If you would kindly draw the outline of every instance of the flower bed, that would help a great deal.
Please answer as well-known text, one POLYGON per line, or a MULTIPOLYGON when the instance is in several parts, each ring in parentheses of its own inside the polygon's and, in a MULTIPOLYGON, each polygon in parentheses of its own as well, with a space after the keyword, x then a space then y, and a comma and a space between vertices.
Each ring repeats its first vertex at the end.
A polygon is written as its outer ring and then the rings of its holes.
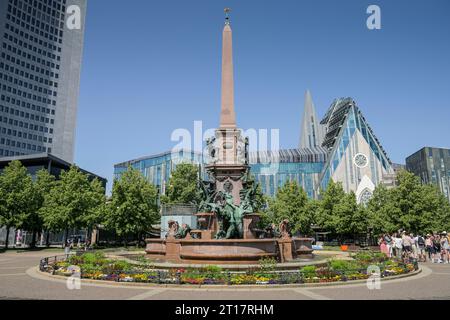
POLYGON ((232 272, 228 270, 224 270, 217 266, 209 266, 204 268, 188 269, 157 270, 149 264, 131 264, 125 261, 107 259, 100 253, 88 253, 78 257, 73 255, 67 261, 57 262, 52 265, 52 274, 71 276, 75 265, 81 272, 81 278, 86 279, 121 282, 149 283, 166 284, 211 285, 260 285, 285 284, 322 283, 369 279, 372 273, 370 270, 379 270, 380 278, 405 274, 417 270, 417 264, 407 264, 389 259, 376 253, 368 252, 354 254, 353 260, 330 260, 325 264, 314 266, 307 266, 295 271, 275 271, 276 262, 269 259, 261 260, 259 268, 242 272, 232 272))

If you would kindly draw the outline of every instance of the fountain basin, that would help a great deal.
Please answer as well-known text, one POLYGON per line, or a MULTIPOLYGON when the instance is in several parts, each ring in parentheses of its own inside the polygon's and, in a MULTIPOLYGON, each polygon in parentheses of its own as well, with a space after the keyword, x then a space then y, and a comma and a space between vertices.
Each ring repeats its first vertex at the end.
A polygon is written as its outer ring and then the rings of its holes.
POLYGON ((147 243, 146 252, 149 258, 161 261, 176 263, 209 264, 254 264, 263 258, 274 258, 279 261, 283 262, 290 261, 298 257, 312 257, 312 239, 308 238, 292 238, 287 239, 233 239, 219 240, 185 239, 181 240, 177 239, 150 239, 146 240, 147 243))

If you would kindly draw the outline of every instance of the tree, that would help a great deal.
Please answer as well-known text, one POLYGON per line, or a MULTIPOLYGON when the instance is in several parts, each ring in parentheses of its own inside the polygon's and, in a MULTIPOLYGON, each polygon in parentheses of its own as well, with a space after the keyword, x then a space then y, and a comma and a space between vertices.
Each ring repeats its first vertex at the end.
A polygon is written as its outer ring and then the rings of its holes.
POLYGON ((197 166, 189 163, 182 163, 177 165, 171 176, 167 187, 165 196, 161 197, 162 202, 169 205, 178 204, 187 204, 198 203, 200 200, 198 195, 197 190, 199 175, 199 170, 197 166))
POLYGON ((272 216, 273 223, 278 223, 285 219, 290 220, 291 229, 293 233, 299 232, 307 235, 311 230, 311 225, 314 220, 310 210, 308 210, 308 197, 305 191, 299 186, 297 182, 287 182, 283 187, 278 190, 275 199, 271 201, 269 209, 269 216, 272 216))
POLYGON ((6 235, 5 248, 7 249, 9 245, 9 239, 10 229, 14 227, 19 227, 27 216, 29 215, 33 207, 32 202, 32 179, 27 170, 19 161, 11 161, 0 176, 0 225, 6 226, 6 235))
POLYGON ((326 190, 322 192, 322 196, 319 207, 317 213, 316 222, 318 226, 325 230, 337 234, 338 213, 337 215, 338 210, 337 206, 345 196, 345 192, 343 188, 341 183, 336 183, 331 179, 326 190))
POLYGON ((357 205, 356 197, 353 191, 349 193, 344 195, 336 205, 335 208, 336 219, 335 220, 335 230, 337 234, 342 235, 352 235, 354 236, 358 234, 368 232, 368 221, 365 209, 362 205, 357 205))
MULTIPOLYGON (((438 231, 450 230, 450 203, 443 193, 442 194, 435 186, 432 191, 429 192, 434 196, 432 202, 434 207, 437 208, 435 214, 435 218, 431 221, 433 221, 432 230, 427 230, 430 232, 440 230, 438 231)), ((433 187, 432 185, 428 187, 433 187)))
POLYGON ((368 224, 373 230, 374 234, 391 233, 397 231, 400 227, 399 219, 400 215, 400 211, 397 205, 394 193, 392 189, 388 189, 384 184, 380 184, 375 188, 374 192, 367 205, 368 224))
POLYGON ((90 182, 88 176, 80 171, 77 167, 72 166, 69 171, 63 171, 60 176, 60 180, 58 180, 48 194, 45 195, 44 205, 39 211, 43 217, 44 225, 47 230, 56 231, 56 232, 65 230, 65 240, 67 240, 69 229, 74 229, 91 228, 100 218, 100 209, 105 201, 104 189, 96 179, 90 182))
POLYGON ((32 193, 31 197, 33 206, 27 215, 22 218, 22 222, 20 228, 27 230, 32 232, 32 239, 30 247, 35 247, 36 243, 36 233, 43 231, 44 222, 42 216, 39 212, 40 208, 44 206, 45 197, 50 191, 53 187, 55 182, 55 177, 48 172, 48 171, 44 169, 37 172, 35 180, 32 187, 32 193))
POLYGON ((406 171, 400 171, 397 176, 397 187, 388 190, 385 186, 380 185, 376 188, 373 196, 370 200, 367 206, 370 224, 373 226, 375 232, 380 234, 392 232, 402 229, 415 233, 422 234, 440 230, 448 229, 450 217, 450 205, 448 201, 436 186, 428 184, 423 185, 418 177, 411 173, 406 171))
POLYGON ((251 186, 254 186, 254 184, 258 184, 256 186, 256 191, 254 197, 254 208, 253 208, 255 213, 263 212, 267 210, 268 203, 269 201, 269 197, 265 195, 262 191, 261 185, 257 182, 254 175, 250 174, 249 175, 247 183, 251 186))
POLYGON ((157 189, 146 180, 139 171, 129 167, 127 171, 122 175, 120 179, 114 181, 111 201, 108 207, 105 224, 108 229, 115 231, 118 236, 123 237, 124 241, 128 235, 137 235, 140 241, 142 235, 150 229, 151 225, 157 223, 160 219, 157 201, 158 197, 157 189))

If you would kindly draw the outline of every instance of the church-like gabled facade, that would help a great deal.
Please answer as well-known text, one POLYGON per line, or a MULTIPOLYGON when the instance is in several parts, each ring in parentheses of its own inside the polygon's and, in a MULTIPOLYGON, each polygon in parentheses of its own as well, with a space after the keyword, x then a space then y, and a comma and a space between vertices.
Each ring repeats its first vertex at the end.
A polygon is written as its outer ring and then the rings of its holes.
POLYGON ((341 182, 346 192, 355 191, 358 203, 364 203, 369 199, 377 185, 394 174, 392 163, 361 112, 354 100, 350 98, 342 98, 334 101, 320 123, 326 127, 326 133, 323 141, 322 146, 328 150, 328 157, 320 177, 320 189, 325 190, 331 178, 336 182, 341 182))

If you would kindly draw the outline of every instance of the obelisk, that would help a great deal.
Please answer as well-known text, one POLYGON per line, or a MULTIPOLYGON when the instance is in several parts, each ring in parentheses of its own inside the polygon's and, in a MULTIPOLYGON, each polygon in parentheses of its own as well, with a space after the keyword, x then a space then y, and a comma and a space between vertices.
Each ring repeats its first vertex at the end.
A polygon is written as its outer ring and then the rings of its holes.
POLYGON ((215 183, 217 191, 233 195, 234 203, 239 205, 240 201, 240 192, 243 187, 242 182, 242 178, 248 170, 248 141, 244 138, 241 130, 237 127, 234 106, 234 88, 232 42, 232 33, 229 16, 230 9, 225 9, 226 16, 225 25, 223 31, 222 56, 221 114, 220 119, 220 126, 215 132, 215 137, 209 141, 208 148, 210 151, 211 162, 206 166, 211 179, 215 183))
POLYGON ((234 107, 234 83, 233 60, 232 31, 228 14, 230 9, 224 9, 227 15, 225 25, 223 31, 222 60, 222 84, 221 91, 222 95, 221 99, 221 111, 220 128, 236 128, 236 121, 234 107))

